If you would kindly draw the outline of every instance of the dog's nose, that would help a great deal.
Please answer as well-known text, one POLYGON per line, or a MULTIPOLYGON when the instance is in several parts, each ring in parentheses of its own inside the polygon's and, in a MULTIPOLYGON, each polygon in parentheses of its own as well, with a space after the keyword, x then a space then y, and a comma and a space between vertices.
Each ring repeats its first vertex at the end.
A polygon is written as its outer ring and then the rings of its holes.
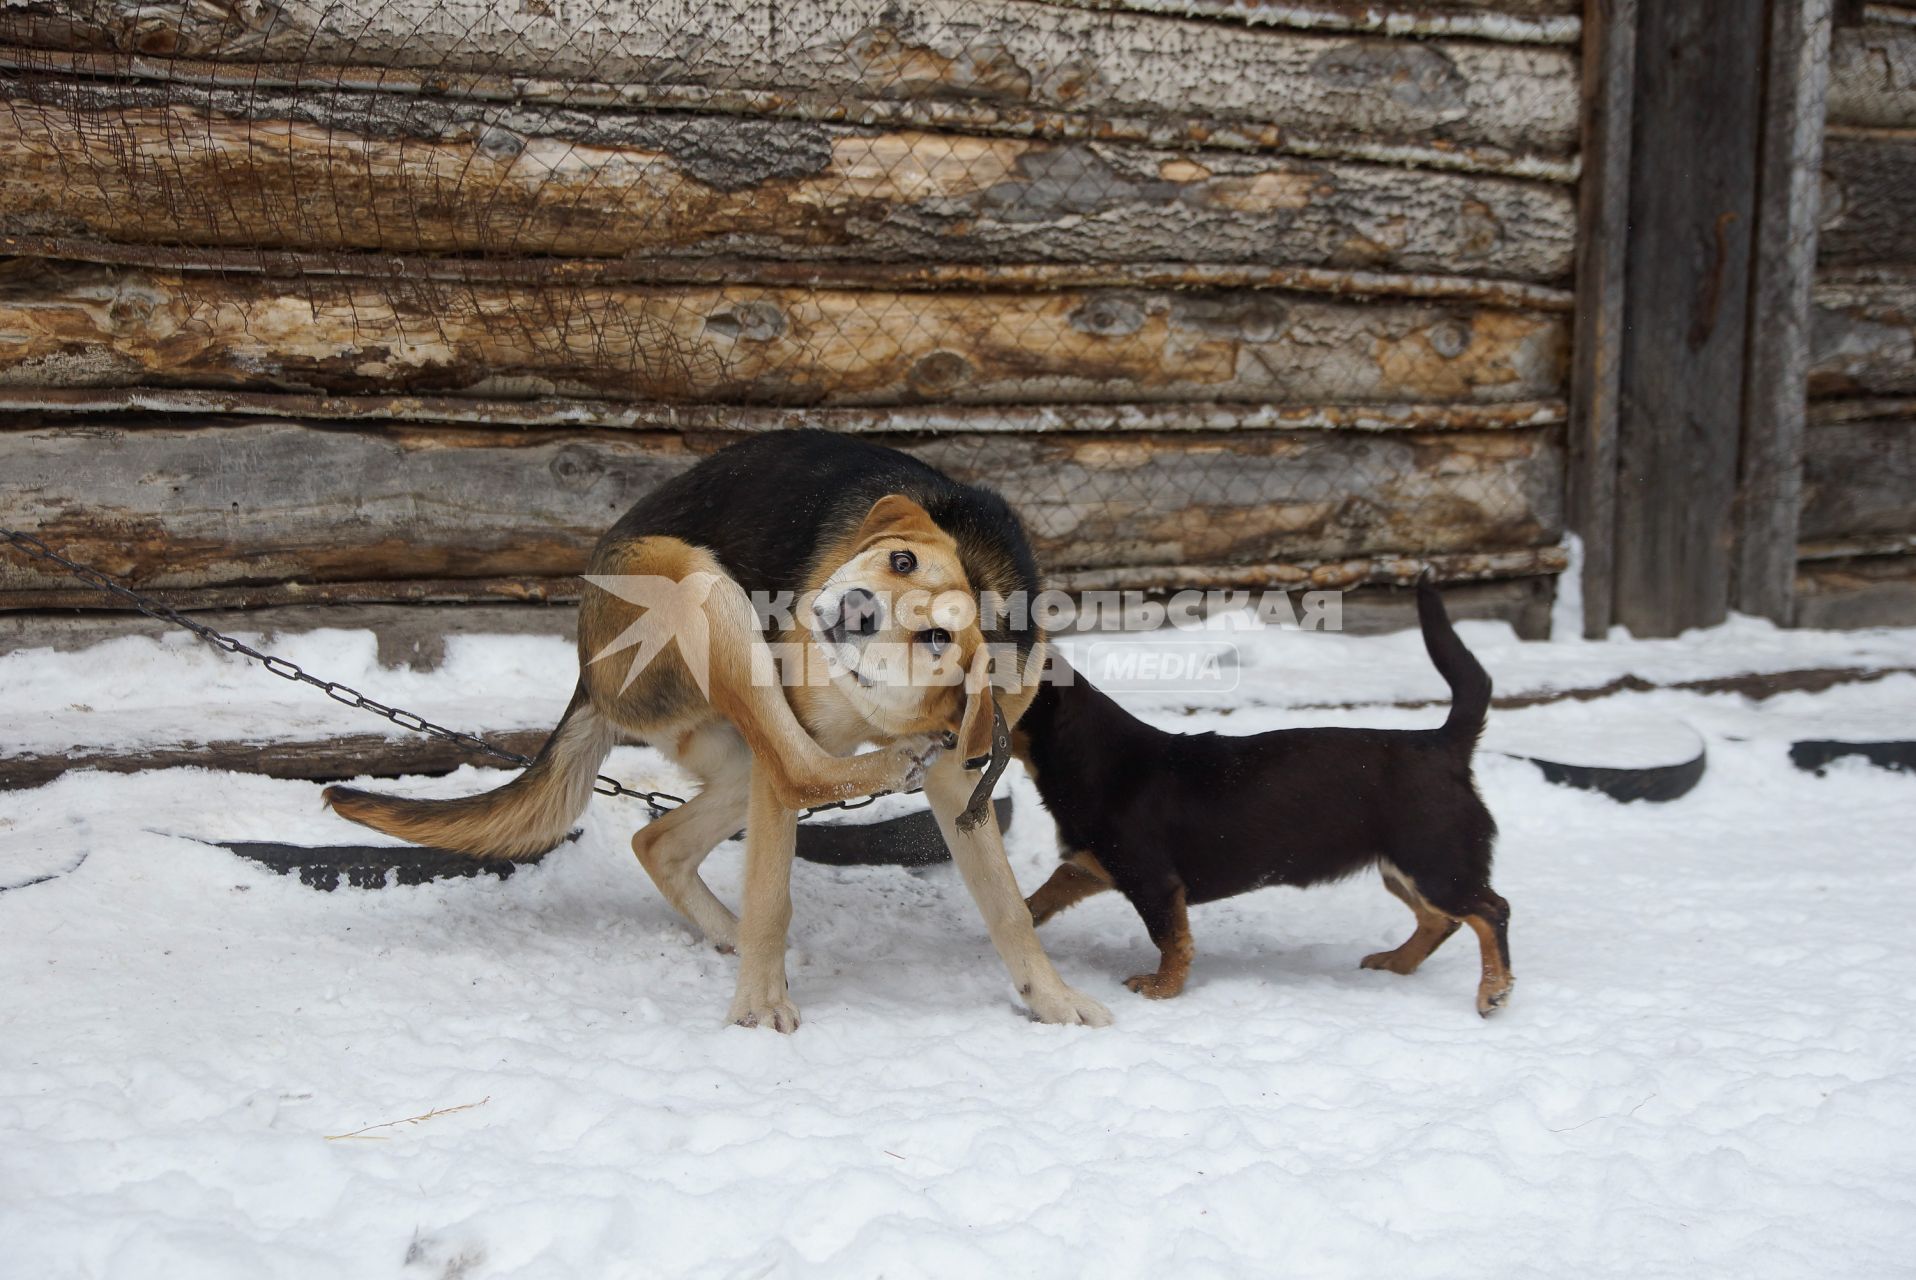
POLYGON ((862 588, 854 588, 844 593, 840 603, 840 621, 844 628, 853 635, 870 636, 876 634, 881 624, 879 602, 874 593, 862 588))

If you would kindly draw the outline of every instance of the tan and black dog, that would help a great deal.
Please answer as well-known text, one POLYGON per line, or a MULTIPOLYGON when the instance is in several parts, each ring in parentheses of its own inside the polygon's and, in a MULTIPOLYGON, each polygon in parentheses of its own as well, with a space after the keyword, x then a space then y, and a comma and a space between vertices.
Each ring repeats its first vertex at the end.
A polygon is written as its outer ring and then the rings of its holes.
POLYGON ((1161 953, 1158 970, 1128 979, 1131 990, 1164 999, 1180 993, 1194 955, 1186 908, 1269 885, 1305 886, 1331 881, 1376 865, 1388 890, 1411 909, 1416 931, 1398 948, 1366 957, 1362 967, 1409 975, 1463 923, 1477 935, 1483 960, 1476 1007, 1485 1017, 1504 1005, 1512 985, 1507 938, 1509 906, 1489 885, 1496 824, 1473 784, 1472 757, 1492 696, 1490 678, 1453 630, 1437 590, 1427 579, 1418 586, 1418 611, 1429 656, 1452 690, 1452 706, 1442 727, 1418 731, 1341 728, 1290 729, 1245 736, 1170 733, 1139 721, 1052 654, 1052 668, 1013 738, 1057 827, 1065 863, 1027 902, 1037 925, 1088 896, 1116 887, 1131 901, 1161 953))
POLYGON ((1034 693, 1022 674, 1041 665, 1045 638, 1026 612, 979 618, 977 593, 1036 596, 1038 570, 1018 518, 995 492, 959 483, 903 453, 852 438, 812 430, 769 433, 723 450, 643 497, 598 543, 579 613, 580 681, 569 708, 532 765, 510 784, 483 795, 450 801, 408 800, 331 787, 326 799, 341 815, 400 838, 483 856, 520 857, 555 845, 588 803, 598 765, 620 741, 650 742, 702 781, 699 795, 635 833, 633 849, 665 897, 712 941, 741 955, 732 1021, 791 1032, 799 1024, 784 965, 797 810, 823 801, 924 786, 945 838, 1019 992, 1039 1020, 1105 1025, 1110 1016, 1099 1003, 1065 986, 1044 954, 1007 862, 988 792, 1009 751, 1008 734, 1034 693), (735 917, 698 875, 707 853, 742 827, 747 833, 742 918, 735 917), (792 608, 790 625, 771 635, 789 662, 776 659, 753 597, 792 608), (667 609, 672 645, 643 633, 667 609), (881 749, 849 756, 866 741, 881 749))

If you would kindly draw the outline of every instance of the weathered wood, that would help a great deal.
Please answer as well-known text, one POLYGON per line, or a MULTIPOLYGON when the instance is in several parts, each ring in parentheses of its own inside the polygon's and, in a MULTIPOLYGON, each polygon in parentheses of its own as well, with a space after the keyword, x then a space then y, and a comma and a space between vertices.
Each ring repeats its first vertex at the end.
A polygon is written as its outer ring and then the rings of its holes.
POLYGON ((1916 127, 1916 26, 1878 22, 1862 27, 1835 30, 1832 43, 1829 97, 1829 120, 1831 124, 1885 127, 1916 127))
MULTIPOLYGON (((102 425, 0 432, 0 526, 28 530, 80 561, 139 585, 197 587, 243 583, 561 576, 580 572, 596 538, 643 492, 735 437, 406 427, 324 429, 289 422, 240 421, 220 426, 102 425)), ((1042 562, 1053 571, 1125 565, 1349 559, 1388 552, 1480 554, 1531 549, 1558 539, 1561 453, 1549 431, 1354 436, 1340 433, 1011 436, 960 435, 897 443, 954 475, 993 483, 1023 513, 1042 562)), ((0 560, 0 591, 42 591, 68 584, 12 556, 0 560)))
POLYGON ((165 86, 0 75, 0 136, 0 233, 81 235, 169 244, 521 256, 743 255, 802 260, 989 262, 1233 261, 1555 279, 1568 271, 1576 234, 1570 194, 1553 185, 1211 152, 1175 153, 1116 145, 856 130, 801 122, 531 108, 368 93, 209 91, 184 104, 165 86))
POLYGON ((1617 438, 1626 311, 1625 285, 1629 240, 1632 116, 1636 55, 1637 0, 1596 0, 1587 7, 1583 46, 1584 171, 1579 190, 1582 236, 1577 263, 1577 311, 1571 370, 1572 417, 1567 437, 1566 505, 1568 525, 1583 541, 1581 579, 1585 636, 1595 639, 1606 634, 1615 616, 1617 438))
POLYGON ((1133 11, 1177 18, 1200 18, 1309 30, 1365 32, 1401 36, 1447 36, 1529 43, 1575 44, 1580 28, 1576 0, 1453 0, 1441 7, 1423 3, 1386 6, 1364 0, 1046 0, 1089 9, 1133 11))
MULTIPOLYGON (((228 634, 258 637, 257 646, 270 653, 288 637, 320 630, 365 630, 375 636, 377 660, 384 667, 430 672, 444 664, 448 637, 476 635, 532 635, 571 638, 576 635, 576 610, 568 601, 536 604, 473 603, 456 604, 285 605, 243 610, 225 609, 195 611, 195 622, 228 634)), ((103 608, 65 611, 9 611, 0 606, 0 654, 36 648, 72 653, 109 640, 132 636, 158 637, 178 630, 171 624, 139 614, 103 608)))
POLYGON ((404 95, 577 108, 612 107, 838 123, 895 130, 928 129, 946 132, 1282 153, 1321 158, 1344 158, 1444 171, 1479 172, 1564 183, 1576 181, 1579 163, 1575 154, 1547 154, 1444 139, 1404 139, 1360 134, 1317 135, 1262 121, 1149 112, 1087 114, 973 98, 864 98, 657 82, 583 82, 472 72, 267 62, 226 62, 126 53, 91 53, 0 45, 0 66, 46 74, 58 71, 107 78, 136 78, 191 89, 240 88, 251 92, 365 90, 404 95))
POLYGON ((1806 539, 1833 539, 1880 533, 1899 534, 1916 533, 1916 418, 1822 424, 1811 428, 1805 435, 1801 536, 1806 539))
POLYGON ((1624 338, 1618 450, 1616 619, 1641 636, 1659 636, 1721 621, 1728 611, 1750 283, 1749 268, 1760 140, 1766 5, 1644 5, 1639 13, 1627 297, 1629 318, 1624 338))
POLYGON ((1847 535, 1839 537, 1808 540, 1799 545, 1800 563, 1819 560, 1847 560, 1859 557, 1916 555, 1916 532, 1847 535))
POLYGON ((892 292, 745 288, 545 287, 332 278, 295 281, 108 269, 17 260, 0 268, 0 386, 114 387, 149 383, 363 393, 572 394, 640 399, 841 405, 938 402, 1210 400, 1329 402, 1537 399, 1560 393, 1566 338, 1562 316, 1455 304, 1364 305, 1303 295, 1072 290, 1041 294, 892 292))
POLYGON ((756 406, 679 405, 551 398, 516 400, 434 396, 337 396, 138 387, 115 389, 0 388, 0 414, 35 415, 36 423, 53 424, 62 415, 149 413, 247 416, 325 421, 387 421, 521 427, 752 433, 812 426, 843 433, 867 434, 1236 431, 1498 431, 1560 425, 1567 420, 1568 406, 1559 399, 1480 404, 1454 403, 1319 405, 1238 404, 1222 402, 1179 404, 925 405, 877 408, 783 408, 756 406))
MULTIPOLYGON (((40 786, 73 769, 123 773, 169 768, 200 768, 295 779, 340 780, 363 776, 443 774, 470 763, 493 763, 456 744, 395 730, 395 735, 357 734, 318 740, 213 741, 139 749, 109 746, 76 749, 57 753, 0 755, 0 790, 40 786)), ((489 734, 489 739, 522 754, 535 754, 550 732, 546 729, 489 734)))
POLYGON ((1414 584, 1427 567, 1443 582, 1492 581, 1561 573, 1567 566, 1567 555, 1560 546, 1544 546, 1510 551, 1379 557, 1312 563, 1308 562, 1190 565, 1148 565, 1066 570, 1049 574, 1047 585, 1075 592, 1130 590, 1157 592, 1243 588, 1258 589, 1352 590, 1368 586, 1406 586, 1414 584))
POLYGON ((125 266, 188 274, 207 272, 284 277, 367 277, 395 284, 414 282, 535 286, 724 284, 816 289, 1041 291, 1076 288, 1279 290, 1360 298, 1420 299, 1474 302, 1507 309, 1571 312, 1575 294, 1568 288, 1498 278, 1297 266, 1188 262, 983 263, 828 261, 788 261, 730 256, 598 258, 408 256, 362 252, 214 248, 127 243, 81 237, 20 234, 4 238, 12 256, 125 266))
POLYGON ((1795 624, 1803 627, 1848 628, 1916 625, 1916 556, 1882 557, 1846 561, 1805 563, 1800 569, 1795 590, 1796 599, 1795 624))
MULTIPOLYGON (((447 605, 465 609, 503 603, 550 606, 576 603, 582 590, 579 577, 518 576, 432 579, 256 582, 242 585, 187 588, 147 588, 147 593, 159 603, 180 612, 317 608, 325 612, 394 605, 413 607, 447 605)), ((44 586, 0 591, 0 611, 28 612, 36 616, 61 610, 103 615, 122 609, 125 603, 116 596, 48 572, 44 586)), ((0 549, 0 562, 15 558, 11 549, 0 549)))
POLYGON ((1803 425, 1811 336, 1810 294, 1818 253, 1819 176, 1822 165, 1831 17, 1830 0, 1771 0, 1764 84, 1747 344, 1744 360, 1743 435, 1737 462, 1736 526, 1730 585, 1731 608, 1788 624, 1798 540, 1803 425))
POLYGON ((1875 398, 1813 401, 1807 406, 1807 422, 1812 425, 1824 423, 1855 422, 1886 418, 1903 418, 1916 419, 1916 397, 1875 398))
POLYGON ((1576 136, 1576 67, 1568 50, 1466 41, 1413 41, 1248 29, 1229 23, 1164 22, 1146 15, 1090 12, 1016 0, 859 0, 796 9, 766 0, 612 0, 587 8, 499 5, 489 0, 295 0, 267 7, 224 0, 160 7, 131 0, 27 0, 0 8, 0 40, 56 49, 115 49, 164 56, 378 66, 521 76, 544 81, 695 85, 820 97, 979 101, 1076 113, 1163 114, 1261 122, 1300 132, 1487 144, 1516 151, 1567 154, 1576 136))
POLYGON ((1916 263, 1916 185, 1916 129, 1884 130, 1843 127, 1830 129, 1825 141, 1821 193, 1819 261, 1836 267, 1916 263))
POLYGON ((1916 271, 1897 269, 1868 272, 1824 273, 1813 290, 1814 313, 1809 387, 1812 396, 1851 396, 1916 394, 1916 271))
MULTIPOLYGON (((1233 589, 1279 585, 1309 586, 1320 572, 1325 573, 1325 589, 1360 590, 1412 580, 1411 565, 1428 566, 1439 582, 1460 587, 1503 581, 1526 581, 1560 573, 1566 565, 1561 547, 1539 547, 1522 551, 1425 554, 1412 559, 1394 557, 1372 561, 1299 561, 1274 564, 1129 566, 1124 569, 1061 570, 1047 576, 1046 588, 1073 592, 1116 589, 1144 591, 1233 589), (1123 572, 1127 587, 1111 587, 1113 572, 1123 572)), ((342 581, 295 581, 194 588, 149 588, 148 593, 160 603, 182 612, 244 611, 248 614, 311 611, 314 617, 345 616, 392 607, 418 611, 440 607, 482 618, 493 607, 548 609, 576 603, 582 590, 578 576, 520 578, 342 581)), ((68 615, 82 628, 86 619, 127 618, 117 597, 51 576, 45 586, 0 591, 0 651, 43 619, 68 615)), ((1536 635, 1548 635, 1547 624, 1536 635)))
MULTIPOLYGON (((444 662, 448 637, 478 635, 550 636, 570 641, 576 634, 576 612, 567 601, 544 605, 458 604, 288 606, 196 612, 194 620, 226 633, 262 637, 261 647, 269 651, 289 637, 316 630, 362 630, 373 633, 381 666, 424 672, 438 669, 444 662)), ((136 614, 100 609, 59 613, 6 611, 0 606, 0 654, 34 648, 71 652, 128 636, 158 637, 174 630, 170 625, 136 614)), ((1550 577, 1539 575, 1482 581, 1456 580, 1445 585, 1445 604, 1452 618, 1507 621, 1525 637, 1542 638, 1548 633, 1550 577)), ((1346 588, 1341 601, 1341 628, 1351 634, 1374 634, 1417 627, 1413 592, 1382 585, 1346 588)), ((1199 583, 1198 590, 1241 588, 1247 584, 1233 580, 1234 567, 1222 566, 1216 580, 1199 583)), ((1178 589, 1166 583, 1132 590, 1178 589)))

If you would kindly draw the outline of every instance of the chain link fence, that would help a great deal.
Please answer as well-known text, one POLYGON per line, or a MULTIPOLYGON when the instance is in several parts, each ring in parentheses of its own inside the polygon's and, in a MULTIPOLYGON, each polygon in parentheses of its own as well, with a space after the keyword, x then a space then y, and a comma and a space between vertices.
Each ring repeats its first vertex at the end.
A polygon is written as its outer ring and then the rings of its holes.
MULTIPOLYGON (((9 416, 7 518, 143 584, 232 601, 305 584, 308 598, 514 598, 563 592, 595 536, 642 490, 741 432, 811 424, 872 434, 1005 492, 1025 514, 1048 571, 1067 587, 1403 582, 1429 561, 1447 578, 1533 579, 1561 568, 1564 399, 1575 247, 1578 5, 1560 0, 1182 5, 950 0, 785 5, 753 0, 354 0, 344 3, 27 1, 0 10, 0 398, 9 416)), ((58 604, 58 591, 27 566, 2 567, 0 601, 58 604)))

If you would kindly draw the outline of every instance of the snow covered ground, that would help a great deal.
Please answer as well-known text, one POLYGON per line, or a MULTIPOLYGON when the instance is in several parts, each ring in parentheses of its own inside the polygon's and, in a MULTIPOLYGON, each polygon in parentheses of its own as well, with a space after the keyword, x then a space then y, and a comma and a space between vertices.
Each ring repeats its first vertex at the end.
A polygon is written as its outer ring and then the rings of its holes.
MULTIPOLYGON (((317 785, 187 769, 125 777, 74 773, 36 791, 0 793, 0 884, 64 871, 0 899, 0 1276, 224 1277, 941 1276, 1883 1276, 1916 1274, 1916 778, 1844 763, 1819 779, 1789 765, 1792 739, 1916 732, 1916 676, 1769 699, 1659 691, 1496 716, 1492 741, 1623 742, 1644 724, 1686 722, 1708 743, 1708 775, 1680 802, 1630 806, 1546 784, 1529 763, 1487 753, 1479 777, 1503 829, 1496 886, 1513 904, 1514 999, 1494 1021, 1474 1015, 1475 947, 1456 939, 1409 979, 1357 969, 1359 957, 1403 940, 1409 915, 1370 878, 1307 893, 1278 889, 1193 911, 1198 959, 1185 996, 1153 1004, 1120 986, 1155 957, 1130 908, 1111 894, 1066 913, 1044 931, 1060 970, 1117 1014, 1106 1031, 1036 1026, 1021 1015, 955 871, 797 867, 792 981, 807 1022, 795 1037, 723 1027, 734 962, 698 943, 653 891, 626 847, 638 806, 595 800, 581 840, 509 879, 322 894, 181 836, 357 843, 367 836, 320 810, 317 785), (470 1104, 415 1124, 335 1134, 470 1104)), ((86 653, 0 656, 0 749, 28 750, 369 726, 350 712, 189 642, 126 640, 86 653)), ((1295 723, 1433 724, 1434 710, 1299 711, 1302 704, 1440 696, 1417 637, 1242 635, 1240 682, 1227 698, 1138 693, 1129 703, 1168 726, 1240 733, 1295 723)), ((1629 672, 1662 682, 1753 670, 1916 664, 1916 632, 1795 634, 1744 621, 1676 641, 1524 644, 1499 625, 1461 628, 1506 692, 1600 683, 1629 672)), ((447 722, 492 730, 551 723, 573 679, 567 646, 537 638, 455 640, 448 666, 430 675, 378 669, 370 637, 330 632, 285 645, 298 661, 447 722)), ((1049 823, 1014 767, 1011 857, 1028 891, 1053 865, 1049 823)), ((501 775, 472 770, 403 784, 416 794, 476 791, 501 775)), ((622 750, 610 770, 627 779, 671 780, 656 757, 622 750)), ((707 865, 716 889, 735 901, 740 855, 729 843, 707 865)))

